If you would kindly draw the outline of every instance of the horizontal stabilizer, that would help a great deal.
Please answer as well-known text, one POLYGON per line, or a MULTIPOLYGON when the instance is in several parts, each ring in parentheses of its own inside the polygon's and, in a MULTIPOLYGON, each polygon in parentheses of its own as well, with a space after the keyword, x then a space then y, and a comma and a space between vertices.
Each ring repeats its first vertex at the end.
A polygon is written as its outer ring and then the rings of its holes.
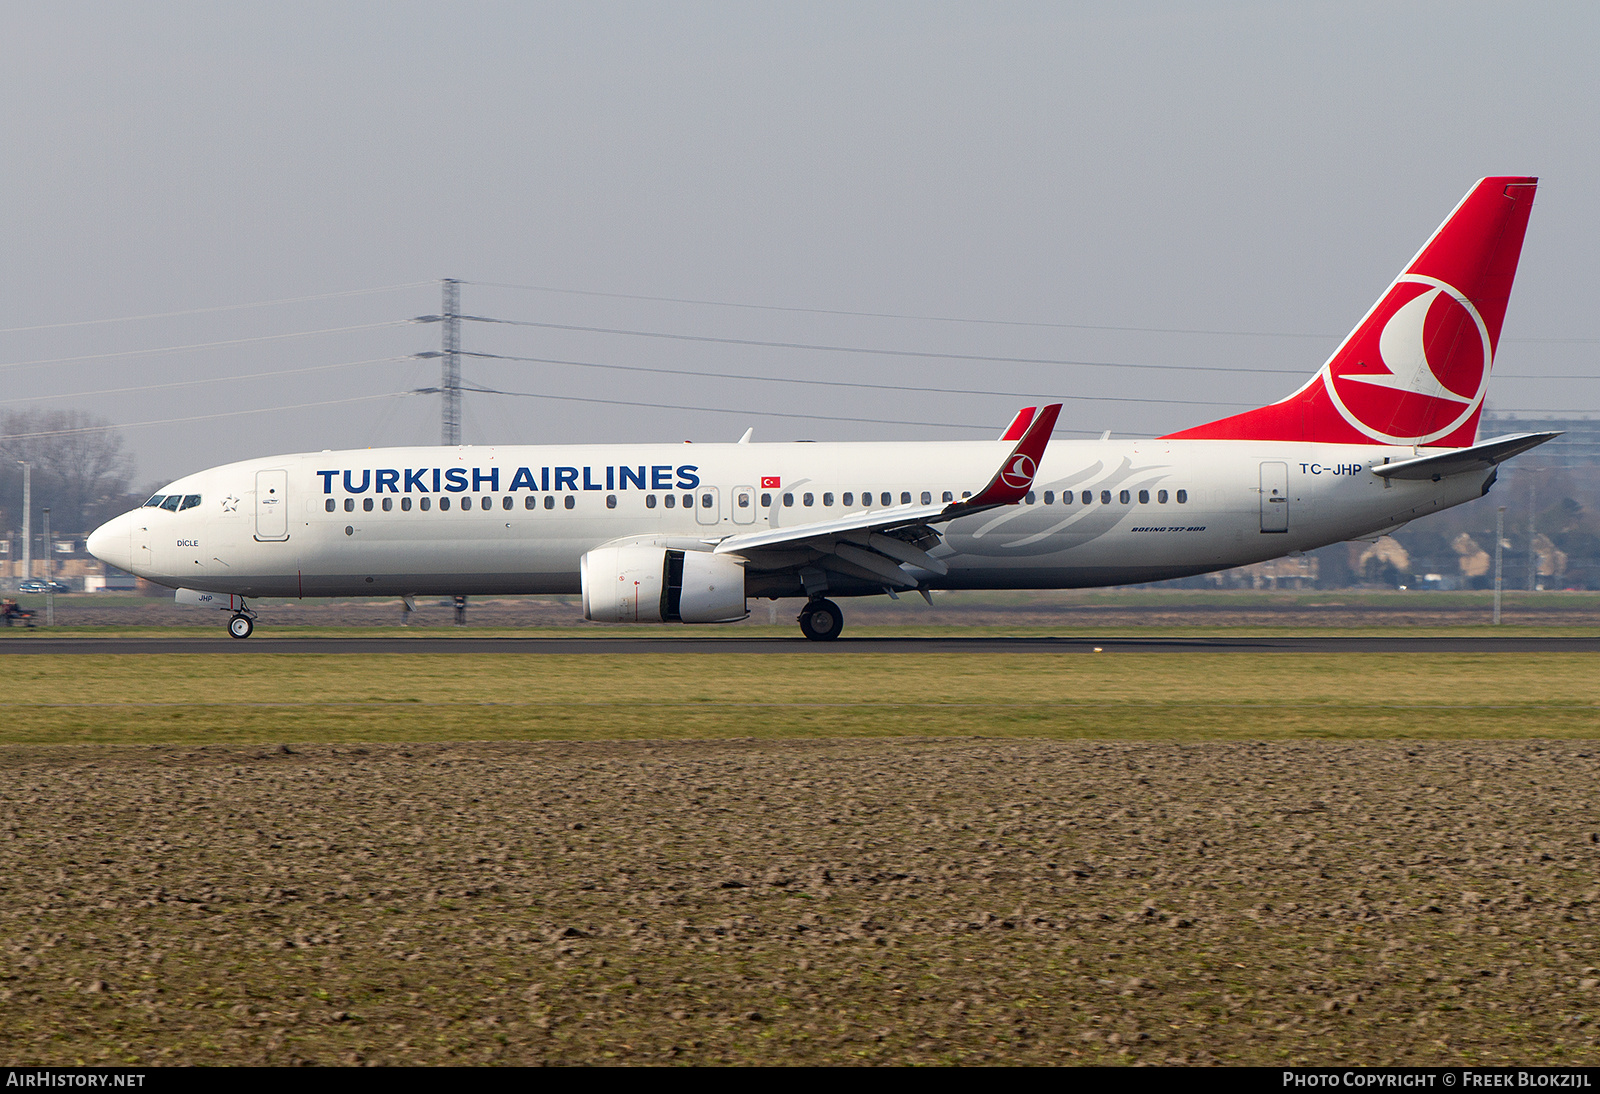
POLYGON ((1508 435, 1462 449, 1372 467, 1373 473, 1386 478, 1406 480, 1440 479, 1448 476, 1487 469, 1561 435, 1560 431, 1508 435))

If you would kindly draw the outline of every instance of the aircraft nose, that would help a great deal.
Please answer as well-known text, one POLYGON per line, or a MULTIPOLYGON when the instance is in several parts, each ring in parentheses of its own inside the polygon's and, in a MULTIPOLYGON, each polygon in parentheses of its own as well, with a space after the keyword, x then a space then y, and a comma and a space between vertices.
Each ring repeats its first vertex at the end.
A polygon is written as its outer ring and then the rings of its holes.
POLYGON ((93 531, 85 543, 90 554, 108 564, 126 571, 132 571, 131 519, 128 513, 110 520, 93 531))

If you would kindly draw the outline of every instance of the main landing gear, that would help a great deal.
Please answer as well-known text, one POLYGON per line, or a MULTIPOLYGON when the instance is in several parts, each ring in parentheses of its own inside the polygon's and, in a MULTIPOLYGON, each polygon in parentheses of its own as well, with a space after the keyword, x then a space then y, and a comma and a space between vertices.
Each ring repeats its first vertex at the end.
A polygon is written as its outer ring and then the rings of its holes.
POLYGON ((837 605, 826 599, 819 598, 808 601, 797 618, 804 636, 813 641, 830 641, 837 638, 842 631, 843 621, 843 613, 837 605))
POLYGON ((228 622, 228 630, 231 636, 236 639, 244 639, 250 637, 253 632, 254 620, 257 614, 241 603, 241 606, 228 622))

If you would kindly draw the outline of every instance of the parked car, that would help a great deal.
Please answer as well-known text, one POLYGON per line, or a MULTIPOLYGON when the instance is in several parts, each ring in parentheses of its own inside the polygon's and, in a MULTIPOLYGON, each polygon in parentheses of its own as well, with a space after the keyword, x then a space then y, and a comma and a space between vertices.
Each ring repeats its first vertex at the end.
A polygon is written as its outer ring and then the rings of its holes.
POLYGON ((71 591, 67 584, 57 581, 48 581, 37 579, 29 579, 20 583, 18 592, 30 594, 57 593, 66 593, 71 591))

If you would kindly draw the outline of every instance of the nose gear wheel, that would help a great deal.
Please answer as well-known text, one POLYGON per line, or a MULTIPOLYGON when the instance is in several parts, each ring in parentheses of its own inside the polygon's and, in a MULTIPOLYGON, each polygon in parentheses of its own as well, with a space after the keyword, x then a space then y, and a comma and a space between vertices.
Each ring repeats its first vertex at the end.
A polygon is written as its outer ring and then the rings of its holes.
POLYGON ((240 606, 230 619, 228 625, 228 632, 234 639, 244 639, 250 637, 253 632, 254 622, 257 614, 245 605, 242 600, 240 606))

